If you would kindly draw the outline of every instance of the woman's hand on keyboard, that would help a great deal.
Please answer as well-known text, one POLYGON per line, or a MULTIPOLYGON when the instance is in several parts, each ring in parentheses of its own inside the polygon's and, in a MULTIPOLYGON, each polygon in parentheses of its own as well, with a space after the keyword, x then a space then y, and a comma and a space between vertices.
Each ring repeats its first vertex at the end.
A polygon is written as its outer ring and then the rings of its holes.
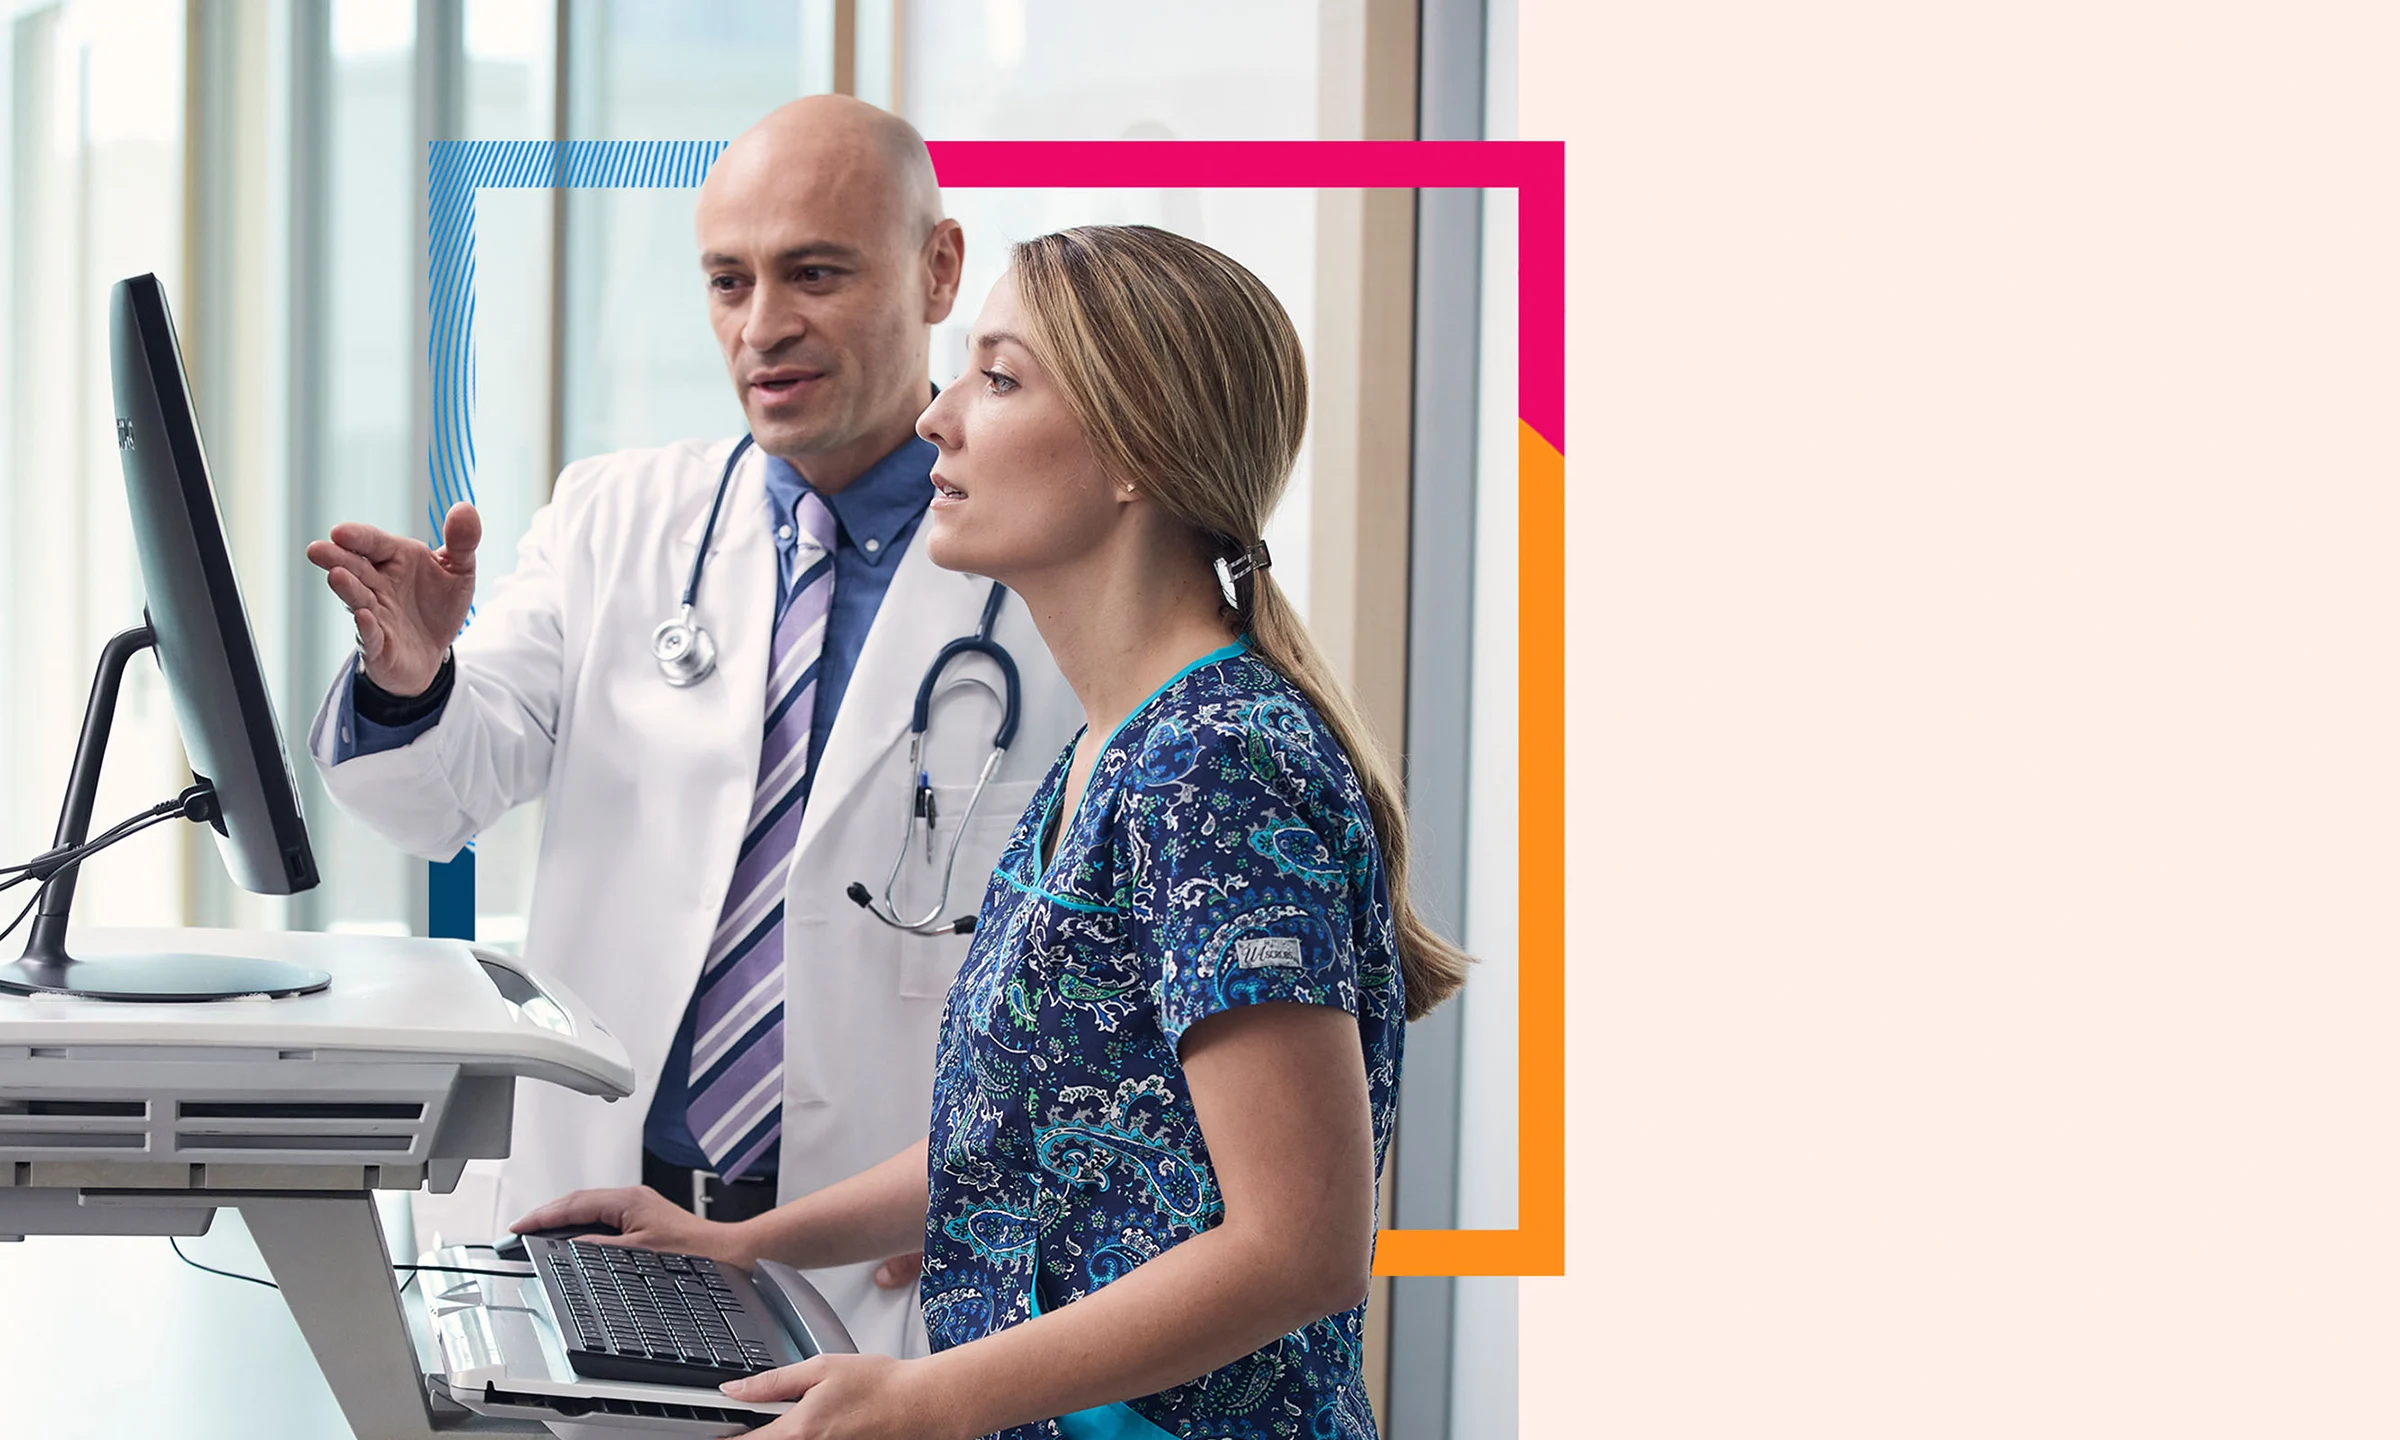
POLYGON ((926 1360, 863 1354, 822 1354, 803 1362, 721 1385, 725 1394, 742 1401, 798 1400, 793 1409, 751 1435, 749 1440, 956 1440, 969 1435, 926 1360))
POLYGON ((539 1207, 513 1223, 511 1230, 521 1234, 565 1226, 597 1223, 612 1226, 620 1232, 616 1237, 592 1235, 583 1237, 592 1243, 705 1256, 746 1271, 759 1259, 755 1242, 744 1225, 701 1220, 646 1186, 578 1191, 539 1207))

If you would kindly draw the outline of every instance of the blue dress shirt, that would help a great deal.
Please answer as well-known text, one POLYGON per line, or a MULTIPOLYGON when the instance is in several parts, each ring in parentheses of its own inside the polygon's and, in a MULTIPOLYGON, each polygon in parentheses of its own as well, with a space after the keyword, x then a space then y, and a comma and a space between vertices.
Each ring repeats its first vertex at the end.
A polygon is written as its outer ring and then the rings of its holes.
MULTIPOLYGON (((872 623, 902 556, 934 493, 929 475, 939 452, 931 443, 913 437, 838 492, 821 496, 837 520, 833 597, 820 657, 804 789, 813 778, 872 623)), ((711 1164, 691 1133, 686 1112, 694 1016, 688 1001, 644 1125, 644 1147, 671 1164, 706 1170, 711 1164)), ((795 467, 778 458, 767 456, 765 484, 778 553, 777 615, 798 573, 799 546, 795 512, 808 483, 795 467)), ((383 726, 356 714, 353 695, 345 696, 335 751, 336 762, 405 746, 438 722, 440 710, 406 726, 383 726)), ((772 1149, 752 1167, 752 1173, 774 1174, 778 1158, 772 1149)))

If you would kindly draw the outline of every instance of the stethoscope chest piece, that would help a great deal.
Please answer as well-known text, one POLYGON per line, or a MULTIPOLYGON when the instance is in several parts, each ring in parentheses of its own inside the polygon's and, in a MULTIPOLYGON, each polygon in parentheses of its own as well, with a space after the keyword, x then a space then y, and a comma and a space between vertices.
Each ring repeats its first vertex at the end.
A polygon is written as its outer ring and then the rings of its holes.
POLYGON ((692 608, 686 605, 676 618, 661 623, 652 634, 652 651, 663 676, 672 687, 683 688, 696 684, 708 677, 715 669, 716 649, 712 637, 692 620, 692 608))

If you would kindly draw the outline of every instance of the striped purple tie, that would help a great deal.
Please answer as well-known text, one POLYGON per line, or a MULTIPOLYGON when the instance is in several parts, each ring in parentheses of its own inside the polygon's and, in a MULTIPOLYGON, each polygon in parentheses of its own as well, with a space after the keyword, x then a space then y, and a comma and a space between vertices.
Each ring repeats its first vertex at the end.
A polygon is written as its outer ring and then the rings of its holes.
POLYGON ((784 1041, 784 888, 805 805, 809 744, 821 649, 834 586, 835 517, 815 492, 804 492, 798 510, 798 574, 774 630, 759 775, 743 843, 700 979, 689 1078, 688 1124, 720 1175, 731 1180, 745 1173, 779 1139, 784 1041))

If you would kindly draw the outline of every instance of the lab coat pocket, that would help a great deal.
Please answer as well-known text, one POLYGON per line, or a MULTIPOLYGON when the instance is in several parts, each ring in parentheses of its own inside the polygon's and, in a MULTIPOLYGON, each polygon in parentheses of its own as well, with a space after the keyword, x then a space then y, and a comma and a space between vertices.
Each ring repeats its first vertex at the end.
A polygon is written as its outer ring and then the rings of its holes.
POLYGON ((972 941, 972 935, 942 935, 930 937, 902 933, 895 935, 901 954, 898 985, 901 996, 913 998, 945 998, 972 941))
MULTIPOLYGON (((940 919, 977 913, 993 872, 1039 782, 1032 781, 995 782, 987 787, 959 842, 948 902, 940 919)), ((900 995, 917 998, 945 998, 972 942, 972 934, 945 933, 931 936, 895 932, 900 954, 898 986, 900 995)), ((971 786, 936 786, 937 815, 962 815, 971 786)), ((947 822, 936 825, 935 856, 945 855, 951 832, 947 822)))

